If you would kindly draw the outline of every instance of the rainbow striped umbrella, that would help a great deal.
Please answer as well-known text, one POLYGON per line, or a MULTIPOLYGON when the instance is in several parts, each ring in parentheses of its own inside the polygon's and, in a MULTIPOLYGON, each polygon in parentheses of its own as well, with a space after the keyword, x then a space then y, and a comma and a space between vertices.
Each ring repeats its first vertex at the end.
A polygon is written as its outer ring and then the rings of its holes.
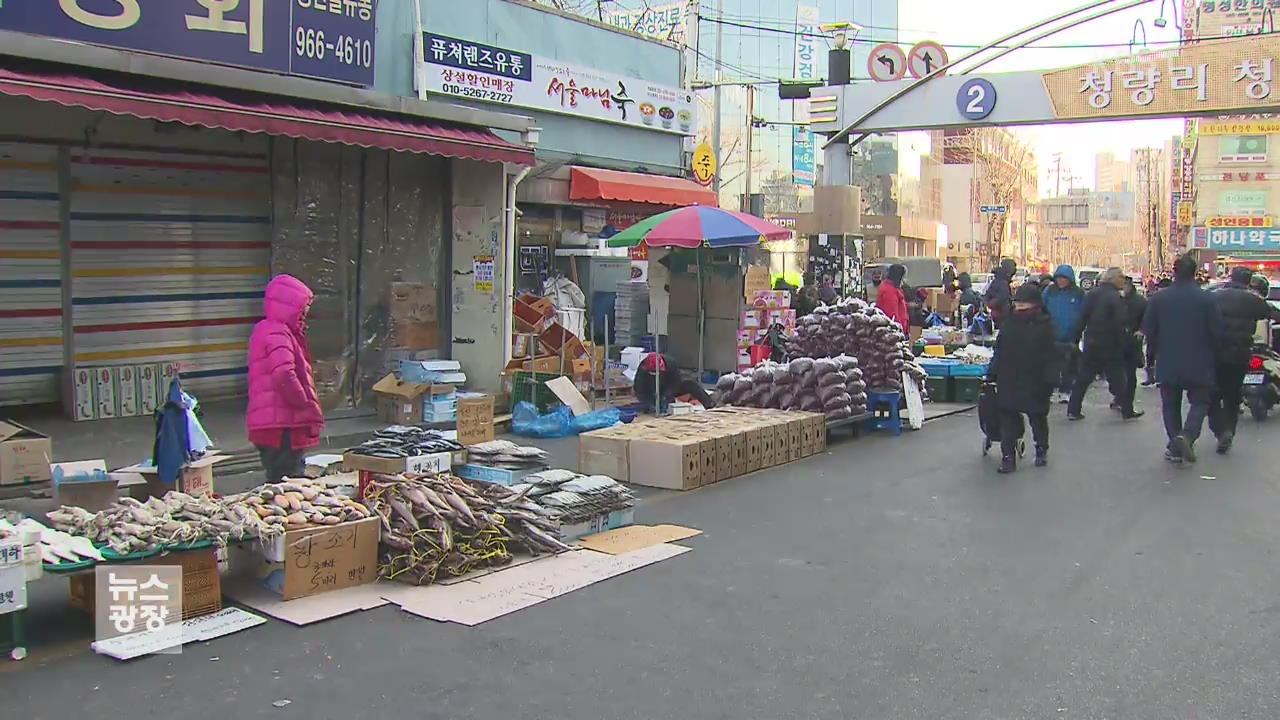
POLYGON ((767 240, 783 240, 792 238, 792 231, 749 214, 707 206, 690 206, 661 213, 648 218, 608 239, 608 247, 635 247, 643 242, 650 247, 669 247, 696 248, 705 245, 713 248, 751 246, 767 240))

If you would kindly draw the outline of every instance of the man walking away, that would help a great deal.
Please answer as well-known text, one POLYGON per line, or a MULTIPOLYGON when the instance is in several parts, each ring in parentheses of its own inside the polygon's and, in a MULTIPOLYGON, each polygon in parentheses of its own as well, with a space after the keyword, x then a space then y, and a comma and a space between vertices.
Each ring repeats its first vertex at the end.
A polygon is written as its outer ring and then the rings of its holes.
POLYGON ((1222 317, 1222 338, 1217 347, 1215 374, 1215 391, 1210 405, 1209 426, 1217 439, 1217 453, 1227 454, 1232 447, 1242 402, 1242 384, 1251 355, 1258 322, 1267 319, 1271 313, 1267 302, 1249 289, 1253 274, 1249 267, 1237 266, 1232 270, 1228 284, 1212 293, 1222 317))
POLYGON ((999 472, 1005 474, 1016 471, 1017 443, 1022 439, 1024 430, 1022 414, 1027 414, 1035 445, 1035 466, 1046 466, 1049 437, 1048 414, 1050 406, 1049 397, 1058 378, 1057 362, 1058 354, 1054 345, 1054 324, 1044 309, 1038 284, 1028 283, 1018 289, 1013 299, 1013 307, 997 337, 994 355, 988 367, 988 381, 996 383, 996 403, 1000 416, 1002 460, 999 472))
POLYGON ((1160 384, 1164 424, 1169 441, 1165 457, 1171 462, 1196 462, 1195 446, 1212 401, 1215 364, 1215 348, 1221 336, 1222 314, 1214 298, 1196 284, 1196 260, 1185 254, 1174 262, 1174 283, 1156 293, 1149 301, 1143 327, 1144 333, 1155 350, 1157 380, 1160 384), (1191 405, 1184 419, 1182 411, 1184 393, 1191 405))
POLYGON ((1068 403, 1067 416, 1069 420, 1083 420, 1082 406, 1084 398, 1095 377, 1101 372, 1106 378, 1112 395, 1125 419, 1139 418, 1144 414, 1133 409, 1133 396, 1127 390, 1127 382, 1124 367, 1124 355, 1130 336, 1126 329, 1126 307, 1119 290, 1124 286, 1124 276, 1122 270, 1112 267, 1103 273, 1096 287, 1086 296, 1082 319, 1083 329, 1076 332, 1083 337, 1084 346, 1079 372, 1068 403))
POLYGON ((1056 402, 1066 403, 1075 383, 1079 362, 1079 353, 1076 340, 1079 336, 1083 316, 1085 293, 1076 284, 1076 275, 1073 266, 1063 264, 1056 269, 1052 285, 1043 292, 1043 303, 1056 328, 1055 341, 1060 357, 1061 375, 1057 384, 1056 402))
POLYGON ((1123 407, 1126 402, 1129 407, 1133 407, 1138 384, 1137 369, 1145 365, 1141 328, 1147 305, 1147 300, 1138 290, 1131 277, 1126 276, 1122 296, 1124 300, 1126 312, 1125 328, 1127 337, 1124 353, 1124 366, 1126 382, 1126 394, 1125 401, 1119 404, 1123 407))
POLYGON ((1010 259, 1003 259, 997 268, 993 270, 993 277, 988 286, 983 299, 992 317, 998 325, 1002 318, 1010 312, 1012 303, 1012 291, 1011 282, 1016 273, 1016 263, 1010 259))

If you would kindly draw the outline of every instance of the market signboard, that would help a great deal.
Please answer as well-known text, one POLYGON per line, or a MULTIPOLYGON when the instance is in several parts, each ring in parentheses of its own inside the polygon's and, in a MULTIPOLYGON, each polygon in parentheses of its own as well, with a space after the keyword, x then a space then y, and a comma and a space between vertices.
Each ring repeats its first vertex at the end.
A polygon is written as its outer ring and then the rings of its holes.
POLYGON ((0 0, 0 29, 118 48, 286 74, 298 75, 364 86, 373 85, 376 18, 375 0, 0 0))
MULTIPOLYGON (((802 5, 797 7, 796 34, 793 73, 796 80, 814 80, 817 76, 817 60, 818 56, 817 35, 819 20, 819 11, 817 7, 802 5)), ((793 153, 792 160, 794 184, 815 185, 816 178, 814 137, 808 126, 799 124, 793 126, 793 153)), ((808 103, 794 102, 792 106, 793 122, 806 124, 809 119, 808 103)))
POLYGON ((690 4, 687 0, 634 9, 605 10, 601 19, 604 23, 649 37, 678 44, 683 43, 691 17, 690 4))
POLYGON ((1276 106, 1278 99, 1273 93, 1273 80, 1280 80, 1275 74, 1280 68, 1280 44, 1256 36, 1235 40, 1205 41, 1161 52, 1131 56, 1047 72, 1041 75, 1057 120, 1114 118, 1151 115, 1162 116, 1219 111, 1225 113, 1276 106))
POLYGON ((1224 227, 1231 228, 1273 228, 1273 219, 1268 216, 1216 216, 1207 218, 1205 222, 1206 226, 1212 228, 1224 227))
POLYGON ((694 132, 694 96, 687 91, 517 51, 430 33, 424 33, 423 93, 433 93, 516 108, 526 108, 663 132, 686 135, 694 132))
POLYGON ((1226 252, 1241 251, 1273 251, 1280 250, 1280 228, 1265 229, 1225 228, 1210 228, 1196 227, 1194 235, 1194 247, 1226 252))
POLYGON ((1198 35, 1204 38, 1258 34, 1266 30, 1264 18, 1266 14, 1280 9, 1280 0, 1201 0, 1198 4, 1198 35))
MULTIPOLYGON (((1280 118, 1274 119, 1262 119, 1240 120, 1225 118, 1214 120, 1202 120, 1199 124, 1199 135, 1259 135, 1280 134, 1280 118)), ((1276 68, 1279 73, 1280 68, 1276 68)))

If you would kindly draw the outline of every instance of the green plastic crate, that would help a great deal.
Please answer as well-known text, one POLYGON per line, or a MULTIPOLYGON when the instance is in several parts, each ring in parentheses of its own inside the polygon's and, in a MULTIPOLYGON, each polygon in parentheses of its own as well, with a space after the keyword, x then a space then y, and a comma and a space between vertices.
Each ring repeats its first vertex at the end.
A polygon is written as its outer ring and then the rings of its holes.
POLYGON ((934 402, 954 402, 953 395, 953 390, 949 377, 929 376, 926 379, 925 384, 930 400, 934 402))
POLYGON ((954 396, 954 402, 963 403, 977 403, 983 383, 982 377, 954 377, 949 379, 953 380, 954 396))
POLYGON ((553 380, 561 375, 554 373, 533 373, 525 371, 518 371, 515 375, 512 385, 512 407, 518 402, 530 402, 530 382, 536 383, 533 391, 534 403, 540 412, 546 412, 551 406, 559 403, 558 399, 550 389, 545 385, 546 381, 553 380))

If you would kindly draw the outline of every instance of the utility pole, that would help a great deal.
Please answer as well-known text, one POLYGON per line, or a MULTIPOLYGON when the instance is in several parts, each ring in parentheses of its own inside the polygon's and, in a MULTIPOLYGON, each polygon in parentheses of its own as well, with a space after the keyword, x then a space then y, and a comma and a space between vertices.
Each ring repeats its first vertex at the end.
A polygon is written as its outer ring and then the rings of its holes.
POLYGON ((724 159, 722 155, 722 122, 721 118, 722 98, 722 87, 720 81, 720 65, 722 53, 723 33, 723 0, 717 0, 716 7, 714 63, 712 78, 714 83, 713 94, 713 146, 718 165, 717 171, 713 177, 713 190, 718 194, 720 190, 720 179, 723 168, 724 159))
POLYGON ((1061 173, 1062 153, 1054 153, 1055 163, 1055 188, 1054 197, 1060 197, 1061 173))
POLYGON ((742 204, 742 212, 750 213, 752 209, 752 179, 753 140, 755 125, 754 108, 755 88, 752 84, 746 87, 747 97, 747 123, 745 145, 745 158, 746 162, 745 173, 745 186, 742 204))

